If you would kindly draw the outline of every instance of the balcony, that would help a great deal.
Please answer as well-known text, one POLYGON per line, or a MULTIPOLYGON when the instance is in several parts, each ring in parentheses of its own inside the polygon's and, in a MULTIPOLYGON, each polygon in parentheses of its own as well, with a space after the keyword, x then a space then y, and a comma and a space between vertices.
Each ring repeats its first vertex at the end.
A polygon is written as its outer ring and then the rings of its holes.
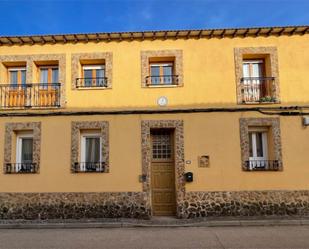
POLYGON ((273 77, 243 77, 245 78, 241 78, 241 92, 242 102, 245 103, 273 103, 277 101, 275 97, 273 95, 272 91, 274 84, 275 78, 273 77))
POLYGON ((32 162, 28 162, 30 163, 5 163, 5 171, 7 174, 14 173, 36 173, 37 171, 37 164, 32 162))
POLYGON ((108 85, 108 81, 107 77, 98 77, 96 78, 76 78, 76 88, 106 88, 108 85))
POLYGON ((146 79, 146 84, 149 86, 163 86, 168 85, 166 86, 173 85, 178 85, 179 81, 179 79, 178 75, 165 75, 163 76, 147 76, 146 79))
POLYGON ((60 107, 61 87, 61 83, 52 83, 48 84, 38 83, 33 84, 18 85, 8 84, 5 85, 1 83, 0 88, 0 108, 5 108, 9 109, 12 108, 16 109, 31 108, 37 108, 35 107, 41 108, 60 107))
POLYGON ((75 162, 73 165, 73 171, 74 173, 91 172, 105 172, 105 162, 75 162))
POLYGON ((246 161, 245 162, 245 167, 247 171, 278 171, 280 167, 280 163, 281 164, 279 160, 248 160, 246 161))

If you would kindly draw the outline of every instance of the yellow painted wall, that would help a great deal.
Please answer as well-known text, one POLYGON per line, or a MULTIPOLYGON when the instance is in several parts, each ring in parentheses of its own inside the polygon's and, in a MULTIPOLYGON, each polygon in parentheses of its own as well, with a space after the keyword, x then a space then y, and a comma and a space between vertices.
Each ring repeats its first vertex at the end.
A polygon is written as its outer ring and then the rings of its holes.
MULTIPOLYGON (((0 46, 0 55, 62 53, 66 53, 66 96, 68 108, 124 108, 147 107, 156 107, 157 97, 164 95, 168 97, 170 107, 197 106, 230 106, 236 104, 236 90, 234 56, 234 47, 249 47, 274 46, 278 49, 281 104, 302 104, 309 103, 309 86, 308 82, 309 74, 309 48, 308 35, 295 35, 291 36, 282 36, 235 38, 190 39, 141 41, 113 41, 109 42, 44 45, 0 46), (173 88, 141 88, 141 60, 140 51, 145 50, 163 50, 166 49, 183 49, 183 63, 184 87, 173 88), (113 85, 111 90, 71 90, 71 82, 75 79, 71 79, 71 53, 82 53, 85 52, 113 52, 113 85)), ((0 82, 2 83, 3 75, 2 71, 0 82)))
POLYGON ((138 177, 141 173, 141 120, 184 119, 185 160, 191 160, 192 164, 186 165, 186 171, 194 172, 194 182, 186 184, 186 191, 239 190, 288 190, 309 189, 308 177, 309 173, 308 163, 309 159, 309 128, 302 128, 300 117, 280 117, 283 159, 283 172, 244 172, 241 168, 241 162, 239 124, 239 117, 262 117, 254 113, 208 113, 199 114, 148 115, 63 117, 25 118, 0 118, 0 133, 2 138, 0 142, 0 162, 3 162, 4 140, 4 122, 29 122, 42 121, 42 138, 40 174, 18 174, 6 175, 0 172, 0 192, 63 192, 138 191, 142 191, 142 184, 138 181, 138 177), (110 141, 110 173, 89 173, 71 174, 70 169, 71 147, 71 121, 96 121, 104 120, 109 121, 110 141), (197 157, 205 154, 210 155, 210 168, 198 168, 197 157))

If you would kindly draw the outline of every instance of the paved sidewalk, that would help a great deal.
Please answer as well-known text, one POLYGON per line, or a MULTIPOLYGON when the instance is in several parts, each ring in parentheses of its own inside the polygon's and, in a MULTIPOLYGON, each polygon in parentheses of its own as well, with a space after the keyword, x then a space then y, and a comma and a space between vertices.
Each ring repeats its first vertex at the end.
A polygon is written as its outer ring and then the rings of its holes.
POLYGON ((96 249, 138 249, 144 248, 149 249, 195 249, 199 248, 204 249, 303 249, 309 249, 309 226, 252 226, 246 227, 242 226, 234 227, 225 226, 223 227, 157 227, 111 228, 67 229, 0 229, 0 249, 83 249, 87 248, 96 249))
POLYGON ((56 228, 54 229, 63 228, 121 228, 126 227, 130 228, 139 227, 213 227, 236 226, 287 226, 294 225, 292 226, 309 225, 309 217, 242 217, 235 218, 227 217, 208 218, 192 219, 179 219, 171 217, 154 217, 149 220, 120 218, 118 219, 107 218, 103 219, 88 219, 74 220, 68 219, 64 220, 60 219, 48 220, 0 220, 0 229, 27 229, 27 228, 31 229, 44 228, 49 229, 56 228))

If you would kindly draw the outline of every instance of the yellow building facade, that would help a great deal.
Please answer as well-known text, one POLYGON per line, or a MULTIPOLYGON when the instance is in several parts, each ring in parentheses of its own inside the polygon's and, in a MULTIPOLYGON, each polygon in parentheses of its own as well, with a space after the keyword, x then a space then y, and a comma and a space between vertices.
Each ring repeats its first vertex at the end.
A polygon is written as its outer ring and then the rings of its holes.
POLYGON ((3 166, 0 176, 0 219, 7 219, 132 217, 147 218, 158 215, 176 216, 182 218, 219 216, 309 215, 309 169, 308 164, 309 138, 309 96, 309 59, 308 26, 292 27, 203 30, 83 34, 10 37, 0 37, 0 161, 3 166))

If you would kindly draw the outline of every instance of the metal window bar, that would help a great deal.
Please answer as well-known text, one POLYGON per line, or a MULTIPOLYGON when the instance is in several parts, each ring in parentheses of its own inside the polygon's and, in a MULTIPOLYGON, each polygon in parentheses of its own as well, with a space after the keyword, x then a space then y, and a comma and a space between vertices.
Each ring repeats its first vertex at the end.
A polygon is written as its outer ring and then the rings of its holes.
POLYGON ((106 166, 105 162, 75 162, 73 165, 73 170, 75 173, 84 172, 105 172, 105 166, 106 166))
POLYGON ((275 102, 276 100, 273 94, 272 90, 274 86, 275 77, 245 77, 241 78, 241 90, 242 100, 244 103, 257 102, 275 102))
POLYGON ((246 170, 251 171, 278 171, 281 165, 281 162, 278 160, 246 160, 245 162, 245 166, 246 170))
POLYGON ((146 77, 146 81, 147 85, 178 85, 179 81, 179 76, 177 75, 163 75, 161 76, 148 76, 146 77))
POLYGON ((36 173, 37 171, 37 164, 33 162, 29 162, 25 163, 5 163, 6 174, 7 173, 36 173))
POLYGON ((83 88, 100 87, 107 87, 108 85, 108 81, 107 77, 97 77, 95 78, 76 78, 76 88, 83 88))
POLYGON ((0 108, 21 108, 44 107, 60 107, 61 91, 61 83, 36 83, 34 84, 25 84, 21 85, 11 84, 0 84, 0 108))

